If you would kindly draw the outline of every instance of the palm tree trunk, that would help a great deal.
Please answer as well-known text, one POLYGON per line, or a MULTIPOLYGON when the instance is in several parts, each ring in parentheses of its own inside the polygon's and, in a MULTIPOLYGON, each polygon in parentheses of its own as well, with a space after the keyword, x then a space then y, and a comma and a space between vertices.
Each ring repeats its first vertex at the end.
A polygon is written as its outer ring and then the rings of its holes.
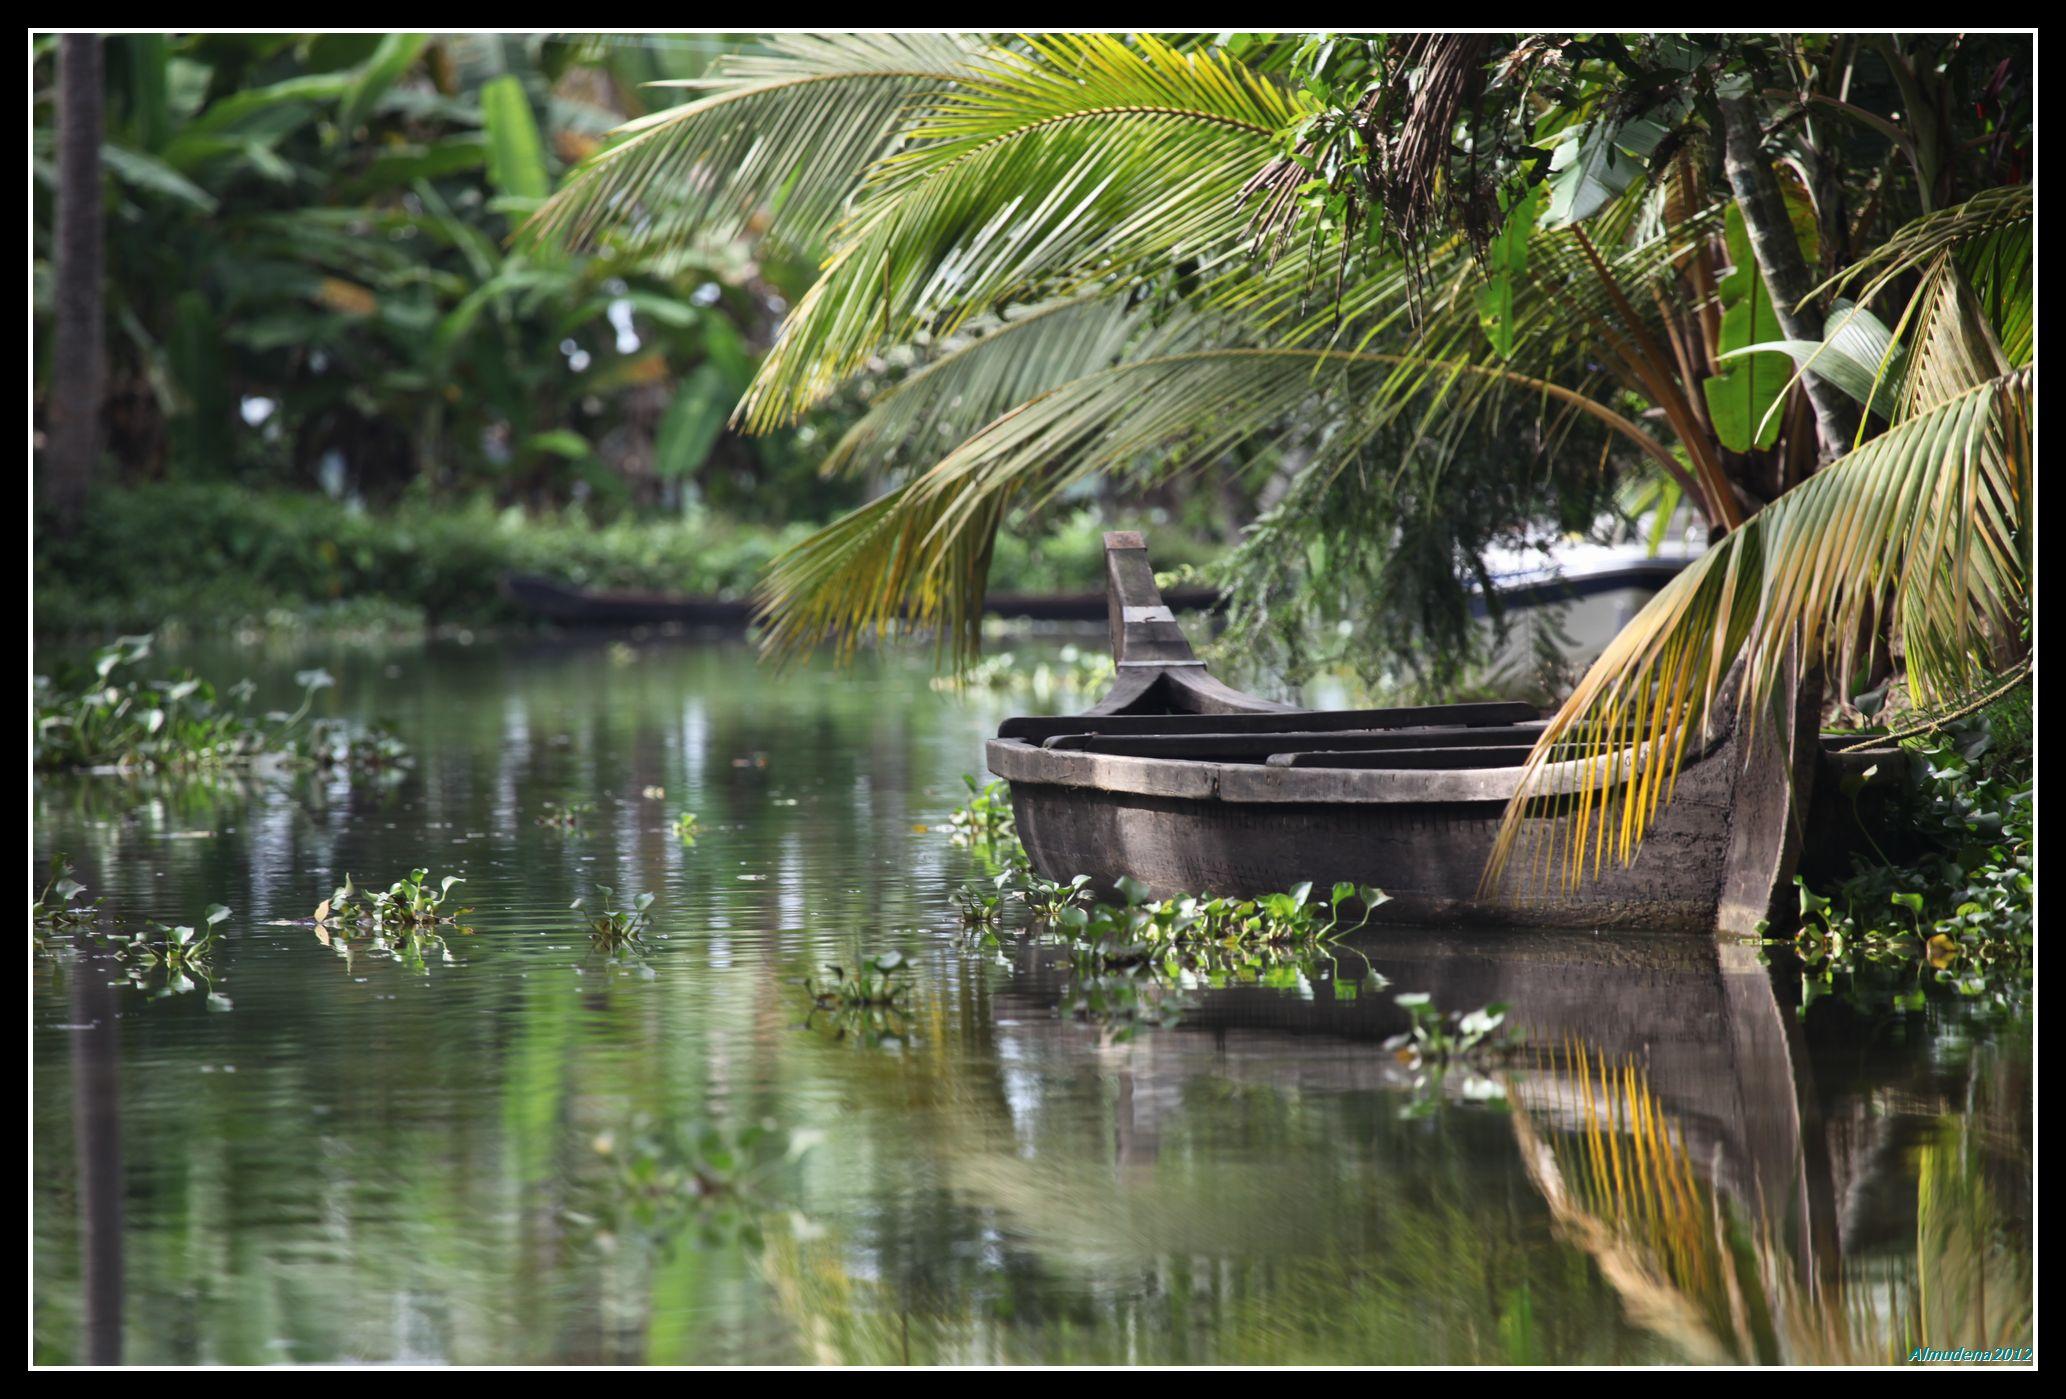
POLYGON ((103 302, 103 191, 101 157, 103 118, 103 61, 101 37, 94 34, 66 34, 60 41, 55 263, 55 337, 48 407, 48 486, 51 502, 62 520, 75 519, 84 506, 101 447, 101 410, 105 384, 103 302))
MULTIPOLYGON (((1822 328, 1817 317, 1797 310, 1813 286, 1779 184, 1762 149, 1762 133, 1756 110, 1747 98, 1725 98, 1720 102, 1725 126, 1725 169, 1750 242, 1785 337, 1798 340, 1821 340, 1822 328)), ((1821 461, 1828 462, 1848 451, 1859 425, 1854 404, 1839 388, 1810 370, 1801 378, 1815 415, 1821 461)))

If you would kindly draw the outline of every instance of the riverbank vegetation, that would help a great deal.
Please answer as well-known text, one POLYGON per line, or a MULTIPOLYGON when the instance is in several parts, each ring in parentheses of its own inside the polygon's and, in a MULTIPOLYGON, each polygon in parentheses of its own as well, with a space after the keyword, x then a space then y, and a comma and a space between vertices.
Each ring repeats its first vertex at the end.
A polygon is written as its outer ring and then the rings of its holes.
POLYGON ((1920 1007, 1927 982, 2006 1005, 2019 1002, 2030 988, 2035 938, 2034 901, 2035 877, 2034 701, 2027 684, 1973 713, 1936 721, 1902 742, 1908 756, 1905 772, 1865 779, 1893 787, 1863 849, 1840 878, 1817 885, 1801 880, 1800 921, 1793 943, 1809 972, 1809 996, 1843 990, 1865 1000, 1891 997, 1897 1004, 1920 1007))
MULTIPOLYGON (((810 535, 810 523, 751 523, 707 513, 614 516, 586 507, 543 512, 496 506, 484 495, 461 503, 414 495, 382 509, 305 492, 233 489, 219 484, 171 482, 102 489, 92 510, 67 532, 38 531, 34 564, 37 631, 51 637, 96 637, 146 631, 218 634, 264 629, 412 631, 428 626, 509 627, 536 621, 500 592, 505 575, 544 577, 585 589, 638 591, 734 600, 747 599, 772 560, 810 535)), ((1044 595, 1093 591, 1103 579, 1101 532, 1124 524, 1154 528, 1158 554, 1171 568, 1202 567, 1223 552, 1207 531, 1163 515, 1083 507, 1053 513, 1028 534, 1003 540, 992 566, 991 586, 996 592, 1044 595)))
MULTIPOLYGON (((735 432, 727 415, 815 272, 809 251, 760 246, 743 228, 661 257, 545 249, 510 236, 614 127, 685 100, 717 56, 756 51, 756 37, 202 34, 70 38, 96 137, 99 185, 73 194, 103 207, 78 316, 103 332, 105 376, 58 379, 63 246, 59 110, 65 87, 57 37, 35 41, 36 629, 43 636, 304 626, 394 629, 441 623, 478 627, 523 621, 497 591, 504 573, 528 573, 570 584, 741 599, 775 557, 883 483, 878 471, 825 472, 829 454, 857 461, 863 445, 844 440, 870 385, 776 437, 735 432), (93 439, 82 444, 57 428, 81 393, 93 439)), ((1116 527, 1152 520, 1171 564, 1206 561, 1237 526, 1168 493, 1148 501, 1114 485, 1027 520, 1022 547, 1001 552, 991 582, 999 591, 1080 591, 1095 584, 1099 511, 1116 527)))

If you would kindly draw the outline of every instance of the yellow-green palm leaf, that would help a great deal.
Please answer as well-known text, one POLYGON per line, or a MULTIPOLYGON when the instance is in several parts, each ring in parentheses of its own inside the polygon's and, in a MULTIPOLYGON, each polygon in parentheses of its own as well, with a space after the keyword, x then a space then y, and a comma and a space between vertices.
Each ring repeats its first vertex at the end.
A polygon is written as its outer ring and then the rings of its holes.
POLYGON ((1747 680, 1737 701, 1744 722, 1760 722, 1796 648, 1839 678, 1855 674, 1888 608, 1905 646, 1910 687, 1919 705, 1943 703, 2008 665, 2023 646, 2021 627, 2028 610, 2032 371, 2003 362, 1947 252, 1924 279, 1908 407, 1900 422, 1775 501, 1691 565, 1653 599, 1596 661, 1533 750, 1487 878, 1498 879, 1522 853, 1527 870, 1573 885, 1607 860, 1632 858, 1696 735, 1715 721, 1719 681, 1741 655, 1747 680), (1550 812, 1581 815, 1553 834, 1557 849, 1517 851, 1525 816, 1550 812), (1552 764, 1577 777, 1562 796, 1532 796, 1552 764), (1917 382, 1932 400, 1916 402, 1917 382))
POLYGON ((1066 297, 1132 269, 1184 263, 1202 267, 1242 253, 1245 225, 1237 196, 1244 179, 1273 151, 1277 131, 1294 113, 1286 93, 1215 52, 1182 53, 1153 38, 1086 34, 1028 40, 1028 53, 992 50, 969 77, 914 116, 905 147, 876 166, 841 231, 823 273, 791 314, 741 407, 745 422, 756 432, 785 424, 862 368, 877 351, 922 333, 951 334, 991 305, 1066 297))

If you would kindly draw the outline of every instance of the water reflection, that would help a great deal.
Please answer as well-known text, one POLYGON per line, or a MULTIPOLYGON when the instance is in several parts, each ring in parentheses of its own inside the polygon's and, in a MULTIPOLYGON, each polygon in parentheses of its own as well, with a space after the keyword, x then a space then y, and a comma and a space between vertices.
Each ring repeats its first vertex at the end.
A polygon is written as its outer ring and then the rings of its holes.
MULTIPOLYGON (((123 915, 174 920, 218 899, 237 910, 217 961, 235 1010, 144 998, 86 941, 38 961, 34 1001, 36 1350, 40 1360, 1089 1361, 1585 1361, 1890 1359, 1912 1345, 2021 1345, 2030 1335, 2028 1028, 1947 1003, 1870 1018, 1832 998, 1803 1015, 1790 973, 1697 940, 1533 934, 1459 939, 1392 930, 1325 958, 1192 977, 1179 1023, 1129 1039, 1055 1011, 1075 974, 1064 948, 1010 934, 990 948, 964 938, 947 892, 974 867, 938 830, 993 716, 896 667, 780 683, 733 648, 522 646, 320 656, 369 716, 387 714, 420 754, 404 781, 156 791, 47 783, 38 795, 37 854, 71 850, 89 887, 123 915), (477 933, 449 937, 451 961, 341 958, 299 920, 347 873, 384 882, 417 865, 464 875, 477 933), (1452 1009, 1509 1001, 1517 1033, 1504 1057, 1439 1073, 1409 1070, 1380 1047, 1407 1022, 1391 995, 1411 988, 1452 1009), (839 1036, 813 1020, 806 978, 894 950, 911 962, 899 1034, 839 1036), (659 894, 639 957, 596 958, 570 902, 597 884, 659 894), (595 801, 580 832, 538 826, 545 802, 595 801), (695 846, 672 833, 679 810, 701 817, 695 846)), ((260 678, 281 687, 310 657, 291 655, 260 678)))

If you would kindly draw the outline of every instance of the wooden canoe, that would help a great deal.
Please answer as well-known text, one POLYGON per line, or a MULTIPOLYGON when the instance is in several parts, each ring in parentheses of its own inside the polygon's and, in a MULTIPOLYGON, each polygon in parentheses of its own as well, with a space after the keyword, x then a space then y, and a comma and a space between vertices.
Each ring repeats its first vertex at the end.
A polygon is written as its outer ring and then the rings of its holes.
POLYGON ((1684 760, 1672 795, 1629 864, 1608 862, 1576 888, 1512 874, 1488 894, 1480 888, 1499 824, 1543 721, 1526 704, 1490 703, 1315 712, 1245 694, 1210 676, 1157 592, 1139 533, 1107 534, 1108 620, 1117 677, 1106 697, 1078 716, 1008 718, 987 746, 988 767, 1010 785, 1018 831, 1037 872, 1060 880, 1087 873, 1103 889, 1128 876, 1164 897, 1186 892, 1250 896, 1310 881, 1320 890, 1341 882, 1378 886, 1391 896, 1377 916, 1392 921, 1747 932, 1789 902, 1815 773, 1820 686, 1811 676, 1794 687, 1788 714, 1737 730, 1726 682, 1718 730, 1684 760))

